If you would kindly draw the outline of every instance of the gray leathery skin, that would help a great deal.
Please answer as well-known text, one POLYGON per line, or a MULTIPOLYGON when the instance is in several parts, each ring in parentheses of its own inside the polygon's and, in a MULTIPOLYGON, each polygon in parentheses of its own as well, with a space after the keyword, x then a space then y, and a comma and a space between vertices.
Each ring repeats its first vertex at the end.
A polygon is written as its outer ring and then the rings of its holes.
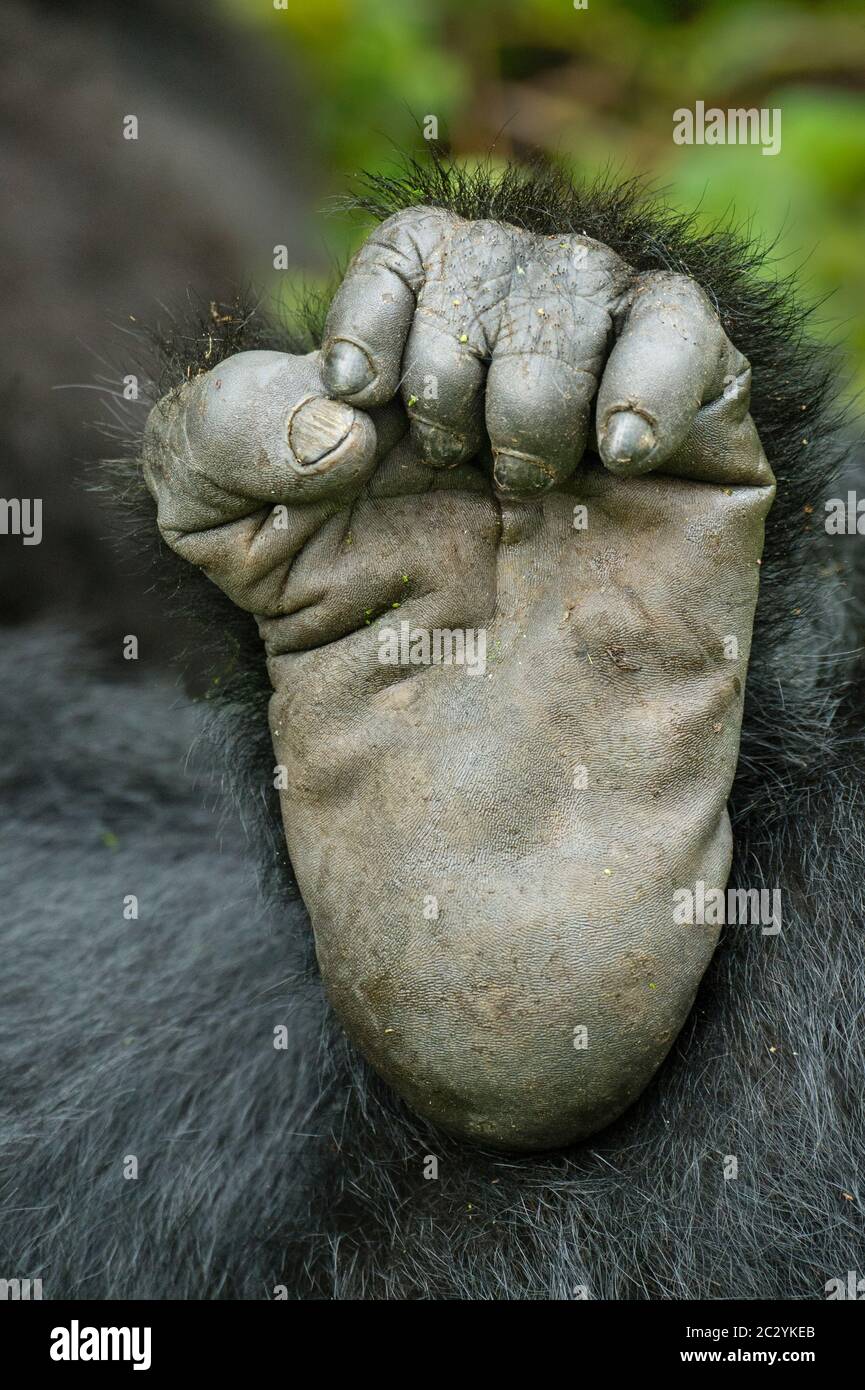
MULTIPOLYGON (((240 353, 156 406, 145 439, 145 471, 166 540, 258 618, 274 689, 270 717, 288 849, 313 924, 322 977, 345 1028, 381 1073, 421 1114, 465 1137, 516 1150, 559 1146, 597 1131, 622 1112, 648 1083, 680 1030, 717 939, 718 926, 676 923, 675 890, 726 886, 732 847, 726 804, 735 769, 764 523, 775 485, 748 412, 749 366, 729 343, 701 289, 678 275, 637 276, 597 242, 575 257, 572 238, 549 238, 461 219, 426 208, 390 220, 365 244, 334 301, 322 354, 240 353), (470 379, 453 415, 459 440, 482 439, 484 411, 493 452, 428 460, 393 404, 405 350, 430 304, 455 344, 475 324, 473 363, 484 372, 482 393, 470 379), (485 672, 461 666, 390 666, 379 661, 381 629, 406 622, 419 629, 483 629, 488 647, 485 672), (327 365, 334 341, 359 347, 372 382, 325 401, 340 386, 327 365), (546 483, 538 489, 531 472, 493 473, 506 450, 539 461, 546 483), (461 289, 441 270, 430 302, 431 266, 465 270, 461 289), (593 426, 601 458, 582 455, 593 426), (443 228, 460 255, 437 244, 443 228)), ((336 353, 345 381, 356 387, 359 360, 336 353)))

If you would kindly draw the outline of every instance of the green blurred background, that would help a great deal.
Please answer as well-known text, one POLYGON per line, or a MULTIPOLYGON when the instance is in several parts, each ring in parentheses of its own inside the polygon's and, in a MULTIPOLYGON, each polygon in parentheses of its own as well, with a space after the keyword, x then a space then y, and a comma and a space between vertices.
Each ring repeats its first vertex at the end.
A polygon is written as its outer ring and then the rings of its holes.
POLYGON ((440 140, 458 156, 503 159, 542 150, 581 175, 605 169, 649 175, 675 206, 699 210, 706 224, 729 216, 775 246, 772 274, 800 269, 805 296, 824 301, 815 316, 816 331, 840 344, 850 356, 853 392, 865 383, 865 4, 825 3, 646 0, 590 0, 586 9, 576 9, 572 0, 285 0, 286 9, 271 0, 220 0, 228 22, 253 27, 285 58, 286 72, 300 86, 313 143, 313 165, 324 171, 315 238, 322 251, 321 274, 328 258, 342 261, 364 233, 357 221, 326 214, 327 194, 345 192, 355 171, 392 167, 398 150, 421 151, 423 118, 437 116, 440 140), (701 100, 711 107, 781 108, 783 145, 775 157, 764 156, 759 146, 677 146, 672 141, 673 111, 701 100))

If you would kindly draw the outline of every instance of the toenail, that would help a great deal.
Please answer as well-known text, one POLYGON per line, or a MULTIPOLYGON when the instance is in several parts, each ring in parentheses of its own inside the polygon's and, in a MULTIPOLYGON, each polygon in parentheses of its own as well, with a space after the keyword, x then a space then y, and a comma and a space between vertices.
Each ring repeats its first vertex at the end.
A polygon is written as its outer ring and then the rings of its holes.
POLYGON ((645 417, 629 410, 622 410, 611 415, 608 420, 602 443, 604 460, 608 467, 615 465, 637 465, 646 460, 656 446, 656 435, 645 417))
POLYGON ((516 455, 505 453, 497 453, 493 475, 498 491, 503 494, 524 496, 540 493, 552 487, 555 479, 540 462, 523 455, 516 455))
POLYGON ((343 402, 320 398, 313 398, 303 403, 295 410, 289 425, 289 444, 297 462, 306 468, 316 464, 340 445, 348 435, 354 423, 355 411, 343 402))
POLYGON ((347 340, 333 340, 325 349, 322 370, 325 384, 329 392, 338 395, 356 394, 370 385, 375 377, 375 372, 367 354, 361 347, 347 340))

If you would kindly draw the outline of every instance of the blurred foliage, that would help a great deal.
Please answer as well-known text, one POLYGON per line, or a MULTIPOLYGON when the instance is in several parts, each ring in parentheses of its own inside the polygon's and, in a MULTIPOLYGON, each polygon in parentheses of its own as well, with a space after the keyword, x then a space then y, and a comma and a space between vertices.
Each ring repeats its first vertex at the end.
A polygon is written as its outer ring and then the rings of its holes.
MULTIPOLYGON (((647 174, 675 206, 699 209, 707 224, 730 217, 773 246, 777 272, 800 268, 806 296, 824 300, 814 325, 849 351, 856 390, 865 386, 865 10, 861 2, 739 3, 735 0, 590 0, 583 10, 571 0, 284 0, 221 0, 227 18, 261 28, 285 50, 287 69, 304 93, 324 192, 346 192, 355 171, 387 168, 401 151, 422 149, 424 117, 436 116, 441 141, 459 156, 520 157, 539 149, 581 175, 604 169, 647 174), (777 156, 765 156, 758 145, 677 146, 672 141, 673 112, 700 99, 709 107, 780 108, 783 144, 777 156)), ((342 259, 362 235, 362 228, 340 217, 322 224, 323 240, 330 254, 342 259)))

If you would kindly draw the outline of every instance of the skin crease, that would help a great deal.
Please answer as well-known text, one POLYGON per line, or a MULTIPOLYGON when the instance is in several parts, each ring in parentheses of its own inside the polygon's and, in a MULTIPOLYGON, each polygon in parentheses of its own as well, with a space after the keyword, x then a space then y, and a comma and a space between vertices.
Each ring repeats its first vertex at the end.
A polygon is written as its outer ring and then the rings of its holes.
POLYGON ((274 689, 270 717, 288 851, 313 924, 323 980, 342 1023, 376 1068, 418 1112, 459 1135, 506 1149, 546 1149, 592 1134, 621 1113, 645 1087, 679 1032, 717 939, 718 926, 675 922, 675 890, 725 887, 732 849, 726 802, 734 774, 765 518, 775 485, 748 413, 749 372, 694 282, 672 275, 635 276, 610 250, 581 237, 548 238, 415 208, 378 228, 357 257, 331 309, 322 354, 240 353, 156 406, 147 428, 144 469, 166 541, 257 617, 274 689), (413 630, 484 631, 487 665, 386 665, 380 658, 385 631, 404 622, 413 630), (427 376, 438 381, 438 399, 423 396, 427 376), (411 421, 391 402, 399 386, 411 421))

